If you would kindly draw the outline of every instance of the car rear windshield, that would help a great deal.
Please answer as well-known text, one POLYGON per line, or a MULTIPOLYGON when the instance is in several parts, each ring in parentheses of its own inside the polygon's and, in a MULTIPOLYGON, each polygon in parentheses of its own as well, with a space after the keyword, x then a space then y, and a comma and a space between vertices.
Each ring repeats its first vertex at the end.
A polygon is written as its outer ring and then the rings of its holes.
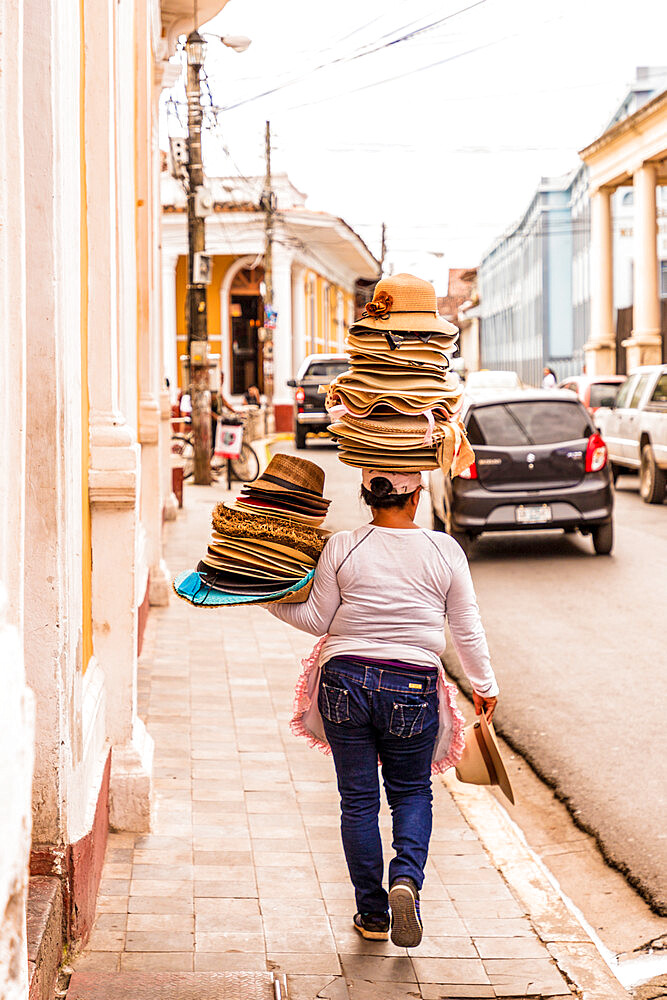
POLYGON ((344 371, 350 366, 346 361, 323 361, 313 363, 309 366, 303 378, 333 378, 344 371))
POLYGON ((467 429, 471 445, 510 446, 541 445, 587 438, 593 431, 584 410, 577 404, 564 401, 548 401, 544 400, 493 404, 475 408, 470 417, 467 429))
POLYGON ((593 383, 590 387, 590 406, 593 407, 607 406, 614 402, 620 388, 620 384, 610 383, 593 383))

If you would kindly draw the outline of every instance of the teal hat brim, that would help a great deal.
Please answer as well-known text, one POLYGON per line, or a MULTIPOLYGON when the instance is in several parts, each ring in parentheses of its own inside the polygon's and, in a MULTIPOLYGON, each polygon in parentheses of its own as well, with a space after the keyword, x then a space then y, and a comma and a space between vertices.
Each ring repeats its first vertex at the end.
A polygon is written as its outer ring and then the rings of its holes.
POLYGON ((185 571, 177 575, 173 582, 174 590, 178 596, 196 606, 211 607, 258 603, 270 603, 302 589, 312 580, 315 570, 313 569, 295 584, 288 588, 277 591, 269 595, 247 595, 229 594, 211 589, 208 584, 204 583, 199 573, 195 571, 185 571))

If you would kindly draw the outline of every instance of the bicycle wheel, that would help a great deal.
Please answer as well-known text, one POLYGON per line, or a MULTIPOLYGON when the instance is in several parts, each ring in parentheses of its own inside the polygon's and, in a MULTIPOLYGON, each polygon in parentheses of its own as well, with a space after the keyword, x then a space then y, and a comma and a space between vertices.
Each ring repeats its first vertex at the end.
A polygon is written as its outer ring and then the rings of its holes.
POLYGON ((259 459, 253 448, 248 443, 243 442, 240 453, 238 457, 230 460, 232 475, 241 482, 251 482, 255 480, 259 474, 259 459))
POLYGON ((189 478, 194 473, 194 446, 190 437, 183 435, 174 435, 171 439, 171 453, 178 456, 184 460, 183 477, 185 479, 189 478))

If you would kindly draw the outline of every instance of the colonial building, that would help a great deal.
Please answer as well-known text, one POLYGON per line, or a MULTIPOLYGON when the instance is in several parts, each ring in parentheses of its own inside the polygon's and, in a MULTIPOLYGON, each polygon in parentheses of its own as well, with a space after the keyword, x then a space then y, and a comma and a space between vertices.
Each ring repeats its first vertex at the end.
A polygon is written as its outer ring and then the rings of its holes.
MULTIPOLYGON (((554 367, 559 378, 584 370, 598 371, 601 359, 606 353, 605 369, 625 372, 640 356, 628 342, 633 304, 641 258, 640 239, 636 236, 635 195, 631 187, 632 169, 598 181, 593 175, 593 161, 599 164, 602 147, 610 149, 603 137, 582 152, 583 165, 561 178, 543 178, 522 218, 496 241, 481 261, 479 269, 481 366, 516 369, 527 384, 540 384, 543 365, 554 367), (606 348, 590 347, 590 343, 607 344, 606 348)), ((662 106, 656 96, 667 84, 666 68, 639 68, 636 81, 612 119, 605 136, 624 134, 628 158, 636 115, 642 116, 642 108, 652 106, 654 121, 662 106)), ((655 283, 664 282, 663 296, 667 291, 667 194, 653 183, 653 219, 660 238, 652 254, 651 274, 655 274, 655 283)))
POLYGON ((667 184, 667 90, 654 97, 632 113, 612 125, 580 154, 588 169, 589 193, 591 204, 591 320, 590 335, 584 347, 588 372, 607 374, 616 370, 619 346, 625 350, 628 367, 644 364, 655 364, 667 360, 667 296, 667 228, 665 221, 667 202, 663 185, 667 184), (633 188, 621 195, 633 212, 632 318, 628 336, 619 345, 614 314, 614 226, 613 195, 620 189, 626 189, 630 184, 633 188))
MULTIPOLYGON (((306 196, 297 190, 284 174, 272 178, 277 207, 272 248, 274 303, 277 314, 272 344, 263 339, 264 316, 262 291, 265 242, 264 212, 259 208, 264 178, 212 178, 207 181, 216 209, 206 220, 206 247, 212 258, 212 279, 208 289, 207 307, 210 351, 218 357, 227 392, 240 397, 251 384, 264 391, 267 372, 272 374, 276 429, 291 430, 293 422, 293 396, 287 385, 304 357, 310 353, 342 351, 345 328, 352 322, 355 312, 355 293, 359 281, 372 282, 378 276, 378 263, 359 236, 341 218, 306 208, 306 196)), ((165 171, 162 175, 162 251, 165 372, 174 386, 182 386, 187 377, 180 359, 187 356, 186 299, 187 226, 186 199, 182 185, 165 171)))
MULTIPOLYGON (((0 11, 0 318, 0 422, 5 451, 0 494, 0 770, 0 996, 9 1000, 28 996, 28 975, 33 977, 31 996, 49 995, 55 968, 35 953, 29 968, 26 953, 26 892, 31 871, 31 903, 42 911, 34 926, 48 926, 54 961, 61 959, 63 945, 83 942, 91 928, 108 827, 140 831, 150 826, 152 744, 137 714, 137 657, 148 607, 169 600, 169 577, 162 559, 162 517, 170 514, 169 399, 163 388, 159 235, 159 154, 156 141, 159 93, 181 69, 167 61, 177 35, 192 27, 192 4, 174 0, 104 0, 5 0, 0 11)), ((200 18, 212 17, 225 1, 199 2, 200 18)))

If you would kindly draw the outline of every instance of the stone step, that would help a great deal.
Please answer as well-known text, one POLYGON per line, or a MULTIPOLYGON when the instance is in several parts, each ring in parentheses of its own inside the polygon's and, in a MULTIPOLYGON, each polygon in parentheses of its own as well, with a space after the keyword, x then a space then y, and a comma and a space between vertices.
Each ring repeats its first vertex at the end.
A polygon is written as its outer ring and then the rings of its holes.
POLYGON ((66 1000, 288 1000, 283 976, 276 981, 273 973, 241 972, 207 973, 178 973, 174 972, 154 973, 104 973, 96 971, 83 971, 72 974, 66 1000))
POLYGON ((29 1000, 53 1000, 58 971, 62 960, 63 948, 63 909, 62 886, 60 879, 52 876, 32 876, 29 880, 29 887, 27 905, 27 938, 29 993, 29 1000))

